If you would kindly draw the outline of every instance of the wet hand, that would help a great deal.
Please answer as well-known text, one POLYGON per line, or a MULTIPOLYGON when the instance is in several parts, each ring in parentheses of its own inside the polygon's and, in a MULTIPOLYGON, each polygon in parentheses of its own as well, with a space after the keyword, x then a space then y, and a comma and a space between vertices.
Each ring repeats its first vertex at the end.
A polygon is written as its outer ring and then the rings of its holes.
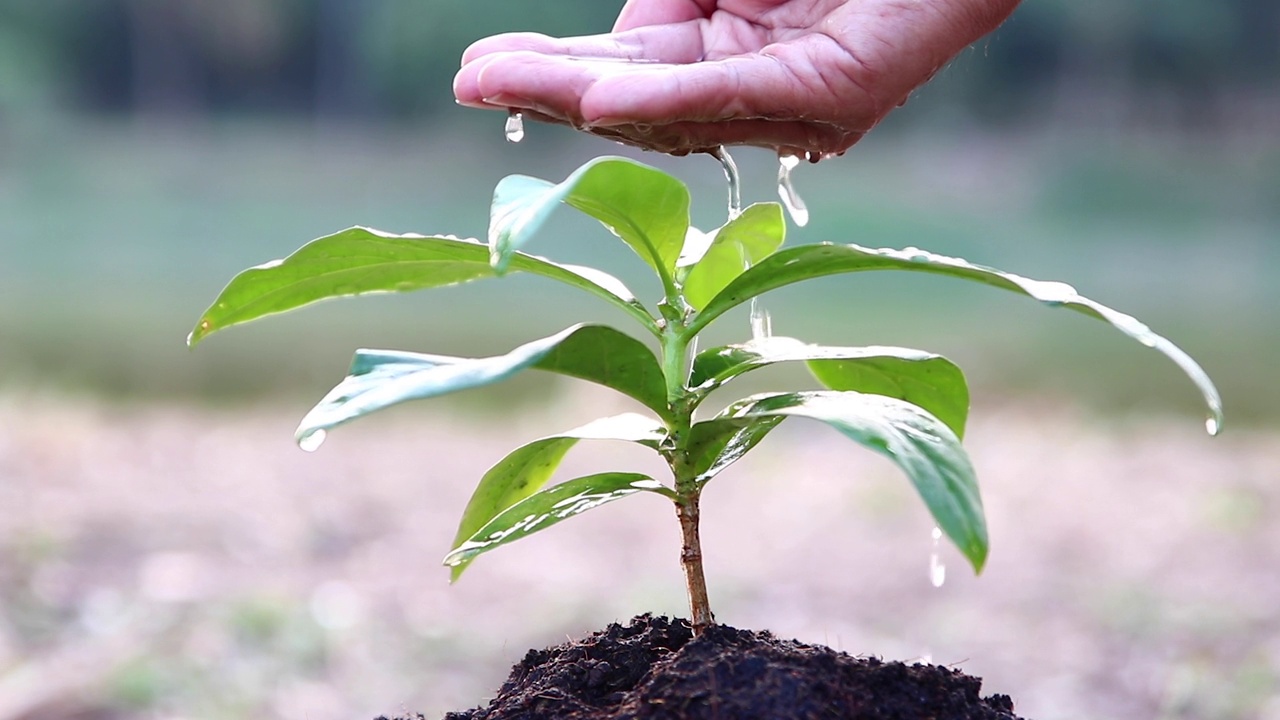
POLYGON ((526 117, 561 123, 636 146, 667 153, 709 152, 721 145, 751 145, 814 158, 845 151, 964 47, 998 25, 1016 7, 1018 0, 628 0, 611 34, 559 39, 531 33, 504 34, 478 41, 467 50, 453 86, 459 103, 473 107, 522 111, 526 117))

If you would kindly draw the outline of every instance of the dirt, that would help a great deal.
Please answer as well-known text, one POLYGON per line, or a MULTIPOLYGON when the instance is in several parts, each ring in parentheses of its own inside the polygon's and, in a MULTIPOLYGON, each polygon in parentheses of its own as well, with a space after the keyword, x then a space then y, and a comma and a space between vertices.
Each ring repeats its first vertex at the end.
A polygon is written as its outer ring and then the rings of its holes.
POLYGON ((1016 720, 1011 699, 1005 695, 980 696, 981 680, 942 666, 881 661, 875 658, 849 656, 826 647, 779 639, 767 632, 752 632, 717 624, 695 639, 686 621, 643 615, 636 617, 626 626, 615 623, 587 638, 527 653, 487 707, 446 715, 446 720, 660 720, 745 720, 757 718, 775 720, 1016 720))

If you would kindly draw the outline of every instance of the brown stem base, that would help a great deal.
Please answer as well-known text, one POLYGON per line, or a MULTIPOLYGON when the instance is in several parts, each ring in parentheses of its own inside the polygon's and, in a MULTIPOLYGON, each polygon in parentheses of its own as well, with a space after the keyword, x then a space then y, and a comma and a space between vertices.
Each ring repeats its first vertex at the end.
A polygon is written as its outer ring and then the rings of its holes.
POLYGON ((682 533, 681 563, 684 570, 690 604, 692 628, 694 635, 699 635, 715 621, 711 612, 704 574, 699 534, 699 494, 694 494, 682 503, 678 503, 676 507, 682 533))

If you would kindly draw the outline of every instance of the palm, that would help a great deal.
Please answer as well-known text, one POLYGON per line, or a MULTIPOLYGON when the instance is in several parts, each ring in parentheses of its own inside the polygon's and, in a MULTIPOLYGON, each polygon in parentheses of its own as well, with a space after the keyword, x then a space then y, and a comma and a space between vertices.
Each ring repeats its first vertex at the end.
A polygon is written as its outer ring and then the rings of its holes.
POLYGON ((479 42, 469 50, 454 85, 459 101, 472 106, 521 109, 540 119, 561 122, 641 147, 676 154, 713 150, 720 145, 741 144, 770 147, 784 153, 842 153, 955 53, 1010 12, 1018 0, 935 0, 910 4, 886 0, 630 0, 611 34, 563 39, 527 34, 502 35, 479 42), (973 5, 987 9, 975 19, 973 5))

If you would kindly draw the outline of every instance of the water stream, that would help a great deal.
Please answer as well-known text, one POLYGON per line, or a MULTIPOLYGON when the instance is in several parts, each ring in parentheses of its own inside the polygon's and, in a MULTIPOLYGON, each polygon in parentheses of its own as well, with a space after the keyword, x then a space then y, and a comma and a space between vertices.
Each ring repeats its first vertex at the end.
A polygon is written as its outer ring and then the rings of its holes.
POLYGON ((724 146, 719 146, 714 155, 721 163, 728 185, 728 219, 733 221, 741 212, 741 187, 738 167, 724 146))
POLYGON ((936 588, 942 587, 946 580, 946 567, 940 555, 940 543, 942 536, 942 532, 940 528, 935 526, 932 531, 932 547, 929 564, 929 575, 931 584, 936 588))
POLYGON ((792 172, 800 163, 800 156, 788 154, 779 154, 778 194, 794 223, 801 228, 809 222, 809 210, 794 188, 791 177, 792 172))

